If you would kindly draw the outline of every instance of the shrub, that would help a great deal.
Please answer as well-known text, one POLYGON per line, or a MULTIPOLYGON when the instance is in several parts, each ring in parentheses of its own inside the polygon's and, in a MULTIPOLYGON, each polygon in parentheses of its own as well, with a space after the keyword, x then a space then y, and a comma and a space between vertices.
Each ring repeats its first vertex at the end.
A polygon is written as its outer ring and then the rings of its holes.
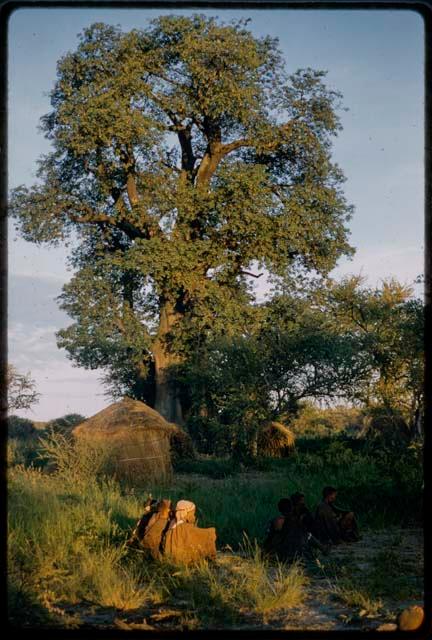
POLYGON ((109 445, 102 441, 98 442, 78 440, 71 440, 66 436, 60 433, 56 433, 51 429, 48 434, 40 438, 40 457, 49 465, 50 469, 68 481, 80 483, 105 475, 112 473, 111 458, 111 451, 109 445))
POLYGON ((353 407, 341 406, 321 408, 309 402, 304 402, 301 406, 300 410, 297 415, 290 423, 290 428, 298 438, 318 438, 333 437, 344 434, 354 436, 358 435, 361 431, 363 427, 363 415, 361 410, 353 407))
POLYGON ((240 471, 239 465, 235 461, 230 458, 221 459, 213 458, 201 458, 196 460, 179 460, 176 462, 174 467, 177 472, 184 473, 193 473, 207 476, 211 478, 220 479, 231 476, 240 471))
POLYGON ((68 414, 61 417, 50 421, 46 427, 55 433, 59 433, 66 436, 70 436, 72 431, 74 427, 83 422, 86 418, 79 414, 68 414))
POLYGON ((8 437, 18 439, 27 439, 36 435, 37 435, 37 431, 34 426, 31 420, 14 415, 9 416, 7 421, 8 427, 8 437))

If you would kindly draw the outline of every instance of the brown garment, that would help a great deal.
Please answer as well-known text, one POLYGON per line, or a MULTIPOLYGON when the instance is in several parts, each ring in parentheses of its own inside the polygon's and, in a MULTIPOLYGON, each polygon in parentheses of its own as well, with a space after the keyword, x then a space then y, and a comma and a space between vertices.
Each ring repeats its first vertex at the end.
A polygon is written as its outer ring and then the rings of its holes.
POLYGON ((167 529, 170 521, 166 515, 159 513, 155 513, 150 520, 147 527, 141 542, 142 547, 147 550, 154 559, 160 559, 161 555, 161 546, 164 533, 167 529))
POLYGON ((283 562, 290 562, 303 554, 307 544, 307 533, 298 517, 293 514, 283 516, 283 527, 280 526, 281 517, 277 517, 272 521, 268 535, 263 544, 263 550, 266 555, 274 556, 283 562))
POLYGON ((353 512, 345 511, 323 501, 317 507, 315 515, 315 521, 316 535, 320 541, 325 543, 329 542, 333 544, 337 544, 343 541, 354 541, 359 539, 357 526, 353 512))
POLYGON ((150 520, 157 509, 157 505, 156 501, 152 501, 148 500, 143 514, 137 522, 133 531, 127 543, 129 545, 139 542, 142 538, 150 520))
POLYGON ((164 555, 173 562, 186 564, 206 558, 214 558, 216 555, 216 532, 215 528, 210 528, 202 529, 191 523, 186 522, 182 522, 167 531, 163 544, 164 555))
POLYGON ((315 521, 316 533, 319 540, 324 543, 331 542, 329 543, 338 544, 341 540, 341 533, 337 516, 333 508, 326 501, 322 501, 318 506, 315 513, 315 521))

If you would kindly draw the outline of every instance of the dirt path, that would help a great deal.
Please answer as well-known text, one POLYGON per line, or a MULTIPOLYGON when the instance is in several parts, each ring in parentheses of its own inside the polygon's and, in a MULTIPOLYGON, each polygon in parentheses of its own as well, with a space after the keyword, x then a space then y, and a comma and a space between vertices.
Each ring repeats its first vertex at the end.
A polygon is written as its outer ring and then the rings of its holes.
MULTIPOLYGON (((237 623, 228 625, 222 622, 217 628, 243 629, 326 630, 373 630, 384 624, 394 624, 399 611, 411 604, 423 604, 422 580, 423 562, 423 532, 418 529, 394 529, 385 531, 365 532, 361 540, 354 544, 344 544, 333 548, 328 556, 320 556, 305 567, 310 582, 306 588, 307 596, 300 606, 287 610, 281 610, 266 617, 245 611, 237 623)), ((131 612, 121 612, 114 609, 98 608, 85 603, 65 610, 66 614, 74 616, 80 628, 111 628, 153 630, 168 630, 194 628, 188 621, 191 606, 190 602, 181 600, 181 594, 174 594, 169 603, 151 606, 131 612)), ((220 564, 239 563, 239 555, 232 553, 220 553, 216 562, 220 564)))
MULTIPOLYGON (((308 588, 308 596, 303 606, 287 615, 283 629, 304 629, 307 620, 307 629, 315 630, 340 629, 375 629, 384 624, 394 623, 400 610, 412 604, 423 604, 422 576, 423 572, 423 533, 420 529, 402 530, 393 530, 365 533, 360 541, 354 544, 343 544, 333 548, 327 557, 320 557, 318 570, 309 570, 311 582, 308 588), (375 595, 368 595, 371 591, 375 595)), ((283 624, 283 615, 279 621, 283 624)))

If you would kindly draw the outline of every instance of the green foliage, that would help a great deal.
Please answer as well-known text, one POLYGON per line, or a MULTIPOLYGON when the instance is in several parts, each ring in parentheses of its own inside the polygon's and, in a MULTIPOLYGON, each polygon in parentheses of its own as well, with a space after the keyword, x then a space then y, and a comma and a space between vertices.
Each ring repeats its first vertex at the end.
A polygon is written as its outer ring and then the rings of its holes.
POLYGON ((22 418, 13 414, 8 417, 8 437, 22 439, 34 437, 37 433, 32 421, 26 418, 22 418))
MULTIPOLYGON (((243 452, 244 460, 257 454, 256 444, 259 432, 272 420, 284 420, 291 423, 298 412, 301 400, 305 398, 329 399, 353 396, 357 387, 369 373, 369 367, 356 337, 349 334, 341 335, 321 322, 324 315, 320 311, 313 314, 309 311, 306 316, 300 314, 285 327, 280 328, 270 323, 270 316, 264 322, 260 331, 255 335, 215 340, 207 343, 205 349, 199 350, 186 362, 174 370, 176 381, 182 385, 190 407, 188 428, 200 451, 207 453, 226 454, 243 452)), ((332 416, 328 416, 328 426, 332 425, 332 416)))
POLYGON ((38 437, 40 433, 34 426, 33 421, 14 415, 10 415, 7 420, 8 428, 7 451, 7 458, 8 466, 22 464, 27 466, 31 464, 38 464, 39 448, 40 450, 38 437))
POLYGON ((10 210, 24 238, 34 242, 60 243, 73 236, 78 239, 70 260, 76 271, 61 295, 61 306, 75 322, 58 333, 58 342, 80 366, 104 369, 107 383, 118 392, 146 399, 153 397, 154 367, 163 369, 214 334, 245 335, 261 311, 253 303, 250 273, 254 266, 265 267, 276 278, 312 270, 326 275, 340 255, 350 253, 346 224, 352 212, 342 193, 343 174, 331 160, 331 141, 339 129, 340 94, 325 87, 324 72, 307 69, 288 75, 275 39, 254 37, 243 22, 227 24, 201 15, 186 17, 172 15, 156 18, 147 29, 123 33, 117 28, 98 23, 82 31, 76 51, 66 54, 58 63, 56 84, 51 93, 52 111, 42 119, 42 128, 54 148, 39 161, 37 186, 16 188, 11 195, 10 210))
POLYGON ((34 404, 38 402, 40 394, 36 392, 35 383, 31 378, 30 373, 22 374, 17 370, 15 366, 8 364, 6 377, 7 387, 7 396, 8 410, 13 410, 28 409, 34 404))
MULTIPOLYGON (((119 484, 101 475, 93 451, 80 465, 70 443, 57 433, 46 439, 45 452, 49 462, 55 462, 57 470, 51 473, 18 465, 9 468, 8 568, 9 576, 10 618, 14 625, 79 624, 77 620, 67 620, 62 607, 80 603, 126 611, 150 604, 167 603, 181 593, 192 616, 186 623, 205 627, 226 620, 237 621, 244 611, 265 617, 300 604, 306 593, 305 573, 299 566, 269 566, 262 560, 256 542, 263 539, 268 521, 276 514, 278 499, 298 490, 304 492, 311 509, 319 501, 323 485, 330 484, 339 487, 339 503, 355 510, 361 527, 412 524, 421 514, 416 510, 421 499, 421 452, 419 447, 410 448, 405 457, 397 457, 393 451, 353 450, 339 439, 313 453, 296 453, 291 458, 270 461, 267 475, 252 469, 232 477, 216 478, 215 470, 221 471, 228 462, 209 460, 199 466, 190 467, 187 474, 176 476, 172 486, 151 487, 141 492, 124 491, 119 484), (189 499, 197 504, 198 526, 216 526, 219 549, 227 545, 242 552, 242 556, 226 554, 213 563, 175 569, 169 565, 144 563, 137 551, 125 546, 150 490, 154 498, 189 499), (26 607, 20 618, 19 607, 26 607), (88 461, 94 459, 93 469, 88 461)), ((355 584, 339 579, 337 595, 357 608, 371 610, 382 594, 384 575, 390 576, 398 593, 410 595, 419 588, 419 582, 410 586, 403 578, 404 568, 391 550, 383 550, 374 560, 372 569, 364 583, 355 584)))
POLYGON ((220 459, 208 457, 210 458, 202 458, 195 460, 186 460, 178 461, 174 469, 179 473, 192 473, 207 476, 216 479, 222 479, 233 475, 241 471, 241 467, 236 461, 231 458, 220 459))
POLYGON ((364 427, 363 422, 363 414, 361 410, 357 408, 340 405, 341 406, 321 408, 309 402, 302 402, 298 414, 290 422, 290 428, 295 434, 297 438, 297 447, 298 445, 298 438, 330 438, 339 435, 359 435, 364 427))
POLYGON ((383 408, 389 413, 401 413, 414 435, 416 428, 416 418, 423 409, 424 345, 424 306, 422 300, 413 297, 411 288, 404 286, 393 279, 384 281, 381 288, 371 288, 365 287, 361 277, 353 277, 331 287, 323 295, 327 298, 326 303, 336 323, 343 329, 349 329, 358 335, 370 360, 371 374, 358 389, 356 398, 372 408, 383 408))
POLYGON ((40 446, 37 438, 32 437, 30 438, 9 438, 7 444, 7 459, 8 467, 16 465, 23 465, 28 466, 32 465, 37 466, 43 466, 43 463, 40 459, 40 446))
POLYGON ((49 421, 46 428, 50 430, 55 433, 59 433, 65 435, 70 435, 74 427, 83 422, 86 418, 79 414, 67 414, 59 418, 49 421))

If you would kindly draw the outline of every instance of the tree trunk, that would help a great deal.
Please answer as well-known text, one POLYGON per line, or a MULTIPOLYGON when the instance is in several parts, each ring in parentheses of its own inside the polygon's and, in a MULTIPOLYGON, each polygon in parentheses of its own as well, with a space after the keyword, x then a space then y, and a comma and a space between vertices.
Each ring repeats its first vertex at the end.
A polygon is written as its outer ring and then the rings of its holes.
POLYGON ((175 385, 168 380, 170 366, 179 363, 179 358, 171 352, 166 342, 167 335, 175 323, 178 319, 178 314, 175 313, 170 303, 166 303, 161 307, 160 323, 157 337, 153 346, 153 351, 155 366, 155 410, 159 412, 166 420, 181 425, 184 423, 181 405, 175 385))

